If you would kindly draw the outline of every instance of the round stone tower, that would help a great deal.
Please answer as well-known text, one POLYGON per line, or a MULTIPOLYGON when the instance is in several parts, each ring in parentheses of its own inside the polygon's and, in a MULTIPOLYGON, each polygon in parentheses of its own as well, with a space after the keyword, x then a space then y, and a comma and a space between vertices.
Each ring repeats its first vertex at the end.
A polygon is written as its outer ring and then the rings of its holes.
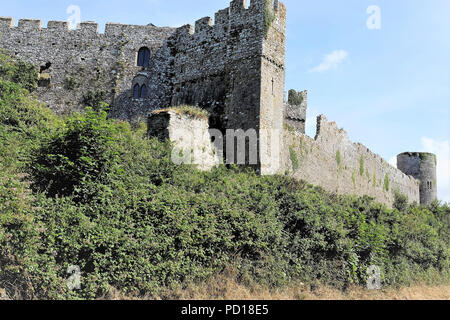
POLYGON ((429 153, 419 153, 406 152, 397 156, 397 166, 399 170, 408 175, 412 176, 420 181, 420 201, 422 205, 428 205, 437 199, 437 173, 436 169, 437 161, 436 155, 429 153))

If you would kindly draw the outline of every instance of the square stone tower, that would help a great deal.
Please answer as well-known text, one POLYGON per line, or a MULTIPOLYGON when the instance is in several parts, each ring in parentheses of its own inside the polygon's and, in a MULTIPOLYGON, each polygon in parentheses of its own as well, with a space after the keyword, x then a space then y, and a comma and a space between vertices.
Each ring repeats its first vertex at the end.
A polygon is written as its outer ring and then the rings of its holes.
MULTIPOLYGON (((285 80, 285 53, 286 9, 284 5, 276 0, 252 0, 249 5, 246 0, 233 0, 228 8, 216 12, 214 24, 209 16, 195 22, 195 27, 188 25, 179 28, 169 43, 169 49, 173 54, 172 105, 194 105, 209 111, 211 115, 209 123, 210 128, 221 130, 225 136, 225 155, 228 163, 236 163, 239 151, 230 153, 231 140, 238 137, 232 137, 227 133, 234 129, 235 135, 244 135, 247 142, 247 153, 252 153, 256 150, 257 165, 263 175, 277 172, 279 165, 279 150, 281 146, 281 132, 283 120, 283 100, 285 80)), ((255 155, 246 154, 246 159, 255 158, 255 155)))

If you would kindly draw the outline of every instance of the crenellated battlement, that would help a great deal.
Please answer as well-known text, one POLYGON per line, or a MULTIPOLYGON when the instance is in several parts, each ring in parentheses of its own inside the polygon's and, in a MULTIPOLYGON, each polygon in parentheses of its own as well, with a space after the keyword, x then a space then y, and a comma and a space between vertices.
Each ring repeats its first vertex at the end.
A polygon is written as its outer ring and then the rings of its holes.
POLYGON ((355 143, 350 140, 347 133, 334 122, 328 121, 326 117, 322 115, 317 118, 317 136, 313 139, 299 131, 287 127, 284 131, 283 168, 289 171, 290 175, 297 179, 320 186, 331 193, 363 196, 367 195, 373 197, 379 202, 391 206, 397 193, 405 195, 410 203, 419 202, 421 198, 421 193, 419 189, 419 181, 413 177, 404 173, 390 164, 379 155, 373 152, 361 143, 355 143))
MULTIPOLYGON (((177 28, 107 23, 103 34, 99 32, 99 24, 89 21, 80 23, 74 31, 66 21, 49 21, 44 29, 41 20, 21 19, 16 27, 12 17, 0 17, 0 48, 12 55, 36 66, 40 79, 35 95, 54 110, 63 113, 78 111, 84 107, 87 94, 95 94, 111 104, 111 117, 140 121, 154 111, 173 106, 188 105, 207 110, 210 115, 200 126, 205 133, 208 126, 225 134, 229 130, 256 131, 259 139, 257 148, 258 170, 263 175, 289 172, 291 176, 340 194, 370 195, 387 204, 392 204, 395 192, 400 192, 408 196, 409 200, 427 203, 436 197, 435 158, 425 154, 412 154, 398 156, 404 173, 389 164, 362 144, 351 142, 347 133, 334 122, 329 122, 324 115, 317 119, 317 136, 313 139, 305 135, 307 100, 307 92, 290 91, 289 101, 285 101, 286 7, 278 0, 231 0, 229 7, 216 11, 214 18, 206 17, 177 28), (412 169, 422 182, 419 190, 419 180, 408 174, 412 169)), ((190 133, 198 124, 169 113, 170 124, 164 124, 162 114, 155 113, 152 124, 158 132, 158 123, 170 128, 188 127, 190 133)), ((210 138, 206 138, 200 149, 209 150, 210 138)))
POLYGON ((99 31, 100 24, 92 21, 87 21, 79 23, 76 29, 70 29, 68 21, 48 21, 47 27, 43 27, 42 20, 32 19, 20 19, 17 26, 14 25, 14 18, 10 17, 0 17, 0 29, 4 29, 11 32, 17 31, 24 32, 40 32, 41 35, 45 35, 46 30, 53 32, 58 31, 63 35, 72 34, 85 34, 91 36, 95 36, 114 37, 122 35, 123 33, 128 34, 137 31, 149 32, 161 30, 175 30, 175 28, 164 27, 160 28, 153 25, 132 25, 116 23, 106 23, 105 27, 105 31, 102 35, 99 31))
POLYGON ((87 22, 83 22, 78 25, 77 30, 79 30, 80 33, 90 36, 98 36, 99 34, 99 26, 98 24, 94 22, 89 21, 87 22))

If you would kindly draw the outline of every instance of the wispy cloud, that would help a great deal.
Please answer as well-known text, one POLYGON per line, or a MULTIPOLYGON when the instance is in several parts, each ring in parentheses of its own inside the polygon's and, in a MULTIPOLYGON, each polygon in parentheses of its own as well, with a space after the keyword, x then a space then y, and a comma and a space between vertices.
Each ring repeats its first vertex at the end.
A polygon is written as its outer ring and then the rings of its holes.
POLYGON ((440 141, 432 139, 427 137, 422 137, 421 142, 422 146, 425 152, 429 152, 433 153, 437 155, 437 180, 439 196, 439 199, 445 201, 450 202, 450 141, 440 141))
POLYGON ((343 50, 336 50, 331 53, 326 55, 325 55, 323 60, 321 64, 314 68, 309 71, 311 72, 324 72, 337 67, 348 58, 349 55, 347 51, 343 50))

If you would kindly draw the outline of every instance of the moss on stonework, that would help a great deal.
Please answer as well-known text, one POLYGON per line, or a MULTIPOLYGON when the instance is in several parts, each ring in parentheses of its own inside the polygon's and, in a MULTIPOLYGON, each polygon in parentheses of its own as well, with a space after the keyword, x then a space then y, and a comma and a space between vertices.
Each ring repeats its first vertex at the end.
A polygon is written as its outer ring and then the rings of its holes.
POLYGON ((425 153, 419 153, 419 156, 421 160, 426 160, 428 157, 429 156, 425 153))
POLYGON ((288 103, 293 106, 298 106, 302 104, 304 100, 304 97, 301 92, 297 92, 296 90, 292 89, 290 89, 288 95, 288 103))
POLYGON ((49 80, 51 79, 51 75, 48 73, 42 73, 38 75, 38 79, 41 80, 49 80))
POLYGON ((341 166, 342 162, 342 159, 340 151, 338 150, 336 153, 336 161, 338 166, 341 166))
POLYGON ((209 117, 209 112, 205 110, 198 107, 185 105, 180 106, 172 107, 171 107, 164 109, 154 111, 153 114, 156 114, 164 112, 172 111, 180 115, 187 115, 194 118, 203 119, 207 120, 209 117))

